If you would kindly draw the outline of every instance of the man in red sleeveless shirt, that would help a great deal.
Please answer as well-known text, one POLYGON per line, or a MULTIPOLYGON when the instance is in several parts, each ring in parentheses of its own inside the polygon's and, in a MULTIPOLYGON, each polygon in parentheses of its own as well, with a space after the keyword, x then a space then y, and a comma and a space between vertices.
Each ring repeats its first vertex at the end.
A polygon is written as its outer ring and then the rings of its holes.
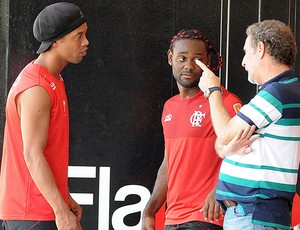
POLYGON ((80 221, 82 214, 82 209, 72 198, 68 190, 69 133, 69 120, 68 103, 63 79, 59 73, 70 63, 76 64, 81 62, 87 51, 88 41, 86 37, 87 27, 86 19, 80 9, 76 5, 65 2, 60 2, 48 6, 42 10, 35 20, 33 27, 34 36, 41 44, 37 52, 39 55, 37 59, 29 63, 21 72, 12 86, 8 95, 6 107, 6 119, 0 180, 0 217, 3 221, 4 230, 29 229, 49 230, 58 229, 81 229, 80 221))

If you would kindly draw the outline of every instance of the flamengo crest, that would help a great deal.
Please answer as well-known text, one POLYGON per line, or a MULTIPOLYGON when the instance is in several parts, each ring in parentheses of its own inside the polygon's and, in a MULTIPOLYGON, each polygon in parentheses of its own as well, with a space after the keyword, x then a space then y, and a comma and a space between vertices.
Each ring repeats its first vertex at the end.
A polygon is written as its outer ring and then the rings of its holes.
POLYGON ((203 113, 200 111, 196 111, 191 115, 190 120, 190 122, 192 127, 201 127, 201 123, 203 118, 205 118, 205 113, 203 113))

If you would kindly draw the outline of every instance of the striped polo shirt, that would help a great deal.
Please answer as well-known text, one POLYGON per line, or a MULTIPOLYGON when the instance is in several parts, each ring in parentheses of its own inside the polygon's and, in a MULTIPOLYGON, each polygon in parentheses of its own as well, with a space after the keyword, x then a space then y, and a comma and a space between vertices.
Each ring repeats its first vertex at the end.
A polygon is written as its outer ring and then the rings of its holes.
POLYGON ((252 143, 253 152, 246 155, 233 155, 225 158, 221 166, 217 191, 217 200, 222 204, 221 200, 233 200, 237 202, 245 215, 252 213, 252 223, 257 224, 287 229, 290 227, 291 217, 290 213, 293 199, 296 190, 297 176, 299 164, 300 146, 300 84, 293 70, 289 70, 284 72, 262 85, 257 95, 247 104, 242 107, 237 115, 250 125, 256 125, 257 129, 256 132, 260 134, 260 138, 252 143))

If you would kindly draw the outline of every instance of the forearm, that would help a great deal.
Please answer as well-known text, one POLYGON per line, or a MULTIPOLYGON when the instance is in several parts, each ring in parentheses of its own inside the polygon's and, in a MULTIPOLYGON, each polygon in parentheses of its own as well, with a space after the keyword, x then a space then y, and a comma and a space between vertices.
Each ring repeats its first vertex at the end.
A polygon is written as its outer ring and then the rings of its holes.
POLYGON ((153 193, 145 207, 143 214, 145 216, 155 216, 155 215, 166 201, 166 189, 162 188, 158 188, 157 186, 153 188, 153 193))
POLYGON ((48 163, 45 158, 43 154, 37 154, 38 156, 33 154, 29 154, 34 158, 28 157, 26 163, 27 161, 28 168, 36 185, 41 193, 47 201, 52 208, 54 212, 55 216, 55 221, 58 229, 82 229, 79 221, 80 221, 82 215, 82 211, 80 207, 75 202, 71 200, 73 203, 72 212, 66 202, 70 202, 70 196, 69 201, 65 201, 62 196, 57 186, 53 175, 48 163))
POLYGON ((155 215, 166 201, 167 187, 168 186, 163 186, 160 184, 159 186, 155 185, 151 196, 148 202, 145 207, 143 214, 145 216, 155 216, 155 215))
POLYGON ((148 202, 145 207, 143 214, 145 216, 154 216, 158 211, 164 203, 166 201, 167 191, 167 169, 165 164, 163 163, 160 168, 158 172, 156 181, 153 189, 152 194, 148 202))
POLYGON ((227 126, 231 118, 231 117, 223 102, 221 94, 219 91, 213 91, 208 99, 210 104, 211 117, 214 129, 216 134, 218 138, 220 138, 222 143, 227 141, 228 140, 227 136, 226 131, 228 131, 227 126))
POLYGON ((34 182, 41 193, 47 201, 53 210, 56 215, 63 211, 67 210, 68 207, 63 198, 56 184, 53 174, 47 161, 42 153, 35 154, 31 152, 31 153, 24 154, 26 163, 29 171, 34 182))

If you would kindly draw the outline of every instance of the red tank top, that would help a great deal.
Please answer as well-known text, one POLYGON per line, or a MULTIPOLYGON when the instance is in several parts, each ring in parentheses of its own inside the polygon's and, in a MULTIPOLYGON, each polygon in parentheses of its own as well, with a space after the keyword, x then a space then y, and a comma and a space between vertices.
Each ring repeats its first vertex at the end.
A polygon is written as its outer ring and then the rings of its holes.
POLYGON ((39 191, 32 179, 25 163, 23 152, 23 144, 21 135, 20 122, 16 106, 16 96, 31 87, 36 86, 41 86, 46 90, 50 97, 52 106, 51 107, 50 121, 48 137, 48 141, 44 151, 45 156, 53 173, 57 185, 67 204, 68 194, 68 172, 69 150, 69 122, 68 103, 63 79, 58 80, 43 67, 32 62, 24 68, 15 81, 8 95, 6 107, 6 121, 4 134, 3 151, 0 179, 0 219, 7 220, 54 220, 55 216, 51 207, 39 191))

